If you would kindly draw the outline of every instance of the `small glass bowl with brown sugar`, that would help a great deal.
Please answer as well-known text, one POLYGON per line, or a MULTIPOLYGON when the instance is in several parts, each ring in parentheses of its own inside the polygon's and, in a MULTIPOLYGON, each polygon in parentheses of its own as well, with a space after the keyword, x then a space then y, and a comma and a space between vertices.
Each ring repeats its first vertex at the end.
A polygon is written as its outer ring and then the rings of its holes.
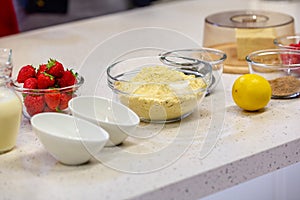
POLYGON ((250 73, 257 74, 261 75, 269 81, 272 89, 272 99, 287 99, 294 98, 300 96, 300 51, 295 50, 291 49, 265 49, 267 50, 262 50, 251 53, 246 57, 248 64, 250 73))

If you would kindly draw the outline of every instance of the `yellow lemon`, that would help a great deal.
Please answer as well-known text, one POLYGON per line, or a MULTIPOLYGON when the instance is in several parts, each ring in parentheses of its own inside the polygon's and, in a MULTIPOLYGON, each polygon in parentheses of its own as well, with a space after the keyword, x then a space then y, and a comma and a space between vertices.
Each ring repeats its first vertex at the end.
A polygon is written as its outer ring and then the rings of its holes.
POLYGON ((268 81, 263 77, 259 75, 255 74, 245 74, 236 79, 233 85, 232 90, 232 96, 235 103, 241 108, 245 110, 251 111, 255 111, 264 108, 268 103, 270 101, 272 92, 271 87, 268 81))

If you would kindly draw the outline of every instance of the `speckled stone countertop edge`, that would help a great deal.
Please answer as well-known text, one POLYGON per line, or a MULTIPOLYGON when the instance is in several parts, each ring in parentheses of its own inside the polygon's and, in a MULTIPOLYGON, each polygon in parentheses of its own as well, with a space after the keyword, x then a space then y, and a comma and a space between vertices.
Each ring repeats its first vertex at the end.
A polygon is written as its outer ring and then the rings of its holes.
POLYGON ((288 166, 296 163, 300 161, 300 139, 298 139, 282 145, 269 149, 258 154, 253 155, 216 168, 206 172, 184 180, 168 185, 164 187, 130 199, 132 200, 150 200, 154 199, 175 200, 185 200, 198 199, 223 190, 260 176, 288 166))

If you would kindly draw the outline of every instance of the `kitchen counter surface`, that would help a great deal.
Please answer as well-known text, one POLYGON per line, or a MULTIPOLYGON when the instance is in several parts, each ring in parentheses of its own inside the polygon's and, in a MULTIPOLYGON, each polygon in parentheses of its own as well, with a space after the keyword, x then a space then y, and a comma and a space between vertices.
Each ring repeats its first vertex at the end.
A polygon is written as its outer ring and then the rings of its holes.
MULTIPOLYGON (((114 148, 107 148, 100 157, 96 156, 88 164, 79 166, 66 166, 59 163, 46 151, 33 132, 28 119, 23 118, 21 128, 15 149, 0 156, 0 189, 1 199, 154 199, 197 199, 300 161, 300 129, 298 118, 300 114, 299 99, 285 100, 271 100, 267 107, 259 112, 244 112, 235 105, 231 97, 231 88, 234 81, 239 75, 223 74, 222 79, 214 92, 205 99, 193 114, 180 122, 164 125, 149 125, 141 124, 140 129, 146 134, 161 133, 145 139, 130 139, 121 146, 114 148)), ((55 58, 83 74, 86 82, 81 91, 82 95, 91 94, 112 97, 105 80, 105 66, 122 53, 145 45, 162 48, 179 47, 186 45, 202 45, 203 28, 205 16, 220 11, 244 9, 261 9, 282 12, 292 15, 295 19, 296 32, 299 31, 299 3, 295 1, 254 1, 226 0, 220 4, 217 0, 207 1, 178 1, 89 19, 46 28, 0 38, 0 47, 13 48, 14 75, 22 65, 31 63, 37 65, 46 61, 50 58, 55 58), (170 33, 169 41, 161 40, 170 33), (130 43, 132 36, 137 41, 130 43), (175 44, 176 38, 181 39, 175 44), (130 40, 122 41, 125 37, 130 40)))

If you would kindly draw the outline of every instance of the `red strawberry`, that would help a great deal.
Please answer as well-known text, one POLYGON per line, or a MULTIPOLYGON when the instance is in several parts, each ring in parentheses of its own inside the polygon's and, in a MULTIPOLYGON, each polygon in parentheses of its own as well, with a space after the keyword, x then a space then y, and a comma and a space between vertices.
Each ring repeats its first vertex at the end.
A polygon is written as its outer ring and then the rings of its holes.
POLYGON ((27 112, 30 116, 32 116, 43 111, 45 105, 44 98, 42 95, 27 95, 24 99, 24 104, 26 108, 27 112))
POLYGON ((59 62, 53 59, 51 59, 48 61, 47 68, 47 73, 57 78, 61 78, 62 77, 64 73, 64 69, 63 65, 59 62))
POLYGON ((71 98, 72 100, 73 95, 72 93, 68 94, 69 93, 61 93, 60 103, 59 108, 60 110, 64 110, 64 109, 68 108, 68 103, 71 98))
POLYGON ((298 43, 292 43, 288 46, 293 47, 297 50, 299 50, 300 48, 300 42, 298 43))
POLYGON ((54 110, 49 108, 46 104, 43 111, 44 112, 57 112, 61 110, 58 109, 54 109, 54 110))
POLYGON ((50 92, 45 94, 44 96, 46 104, 49 108, 51 110, 56 110, 58 107, 60 103, 61 96, 60 92, 58 92, 54 90, 50 92))
POLYGON ((22 83, 24 83, 25 80, 29 78, 37 76, 36 75, 35 68, 31 65, 25 65, 27 66, 23 66, 19 71, 17 78, 17 82, 22 83))
POLYGON ((46 64, 42 64, 38 67, 40 68, 37 70, 36 78, 37 77, 42 73, 47 71, 47 65, 46 64))
POLYGON ((38 87, 40 89, 46 89, 50 87, 54 86, 55 82, 55 80, 53 76, 48 74, 44 72, 40 74, 37 79, 38 87))
POLYGON ((37 81, 37 79, 35 78, 29 78, 25 80, 24 83, 23 88, 36 89, 38 88, 37 81))
POLYGON ((281 55, 282 63, 285 64, 299 64, 300 62, 300 57, 299 55, 285 54, 281 54, 280 57, 281 55))
POLYGON ((50 109, 46 104, 43 110, 43 112, 56 112, 56 110, 54 110, 50 109))
POLYGON ((70 70, 66 70, 63 75, 58 81, 58 85, 61 87, 65 87, 73 85, 76 83, 76 78, 77 74, 75 74, 70 70))

